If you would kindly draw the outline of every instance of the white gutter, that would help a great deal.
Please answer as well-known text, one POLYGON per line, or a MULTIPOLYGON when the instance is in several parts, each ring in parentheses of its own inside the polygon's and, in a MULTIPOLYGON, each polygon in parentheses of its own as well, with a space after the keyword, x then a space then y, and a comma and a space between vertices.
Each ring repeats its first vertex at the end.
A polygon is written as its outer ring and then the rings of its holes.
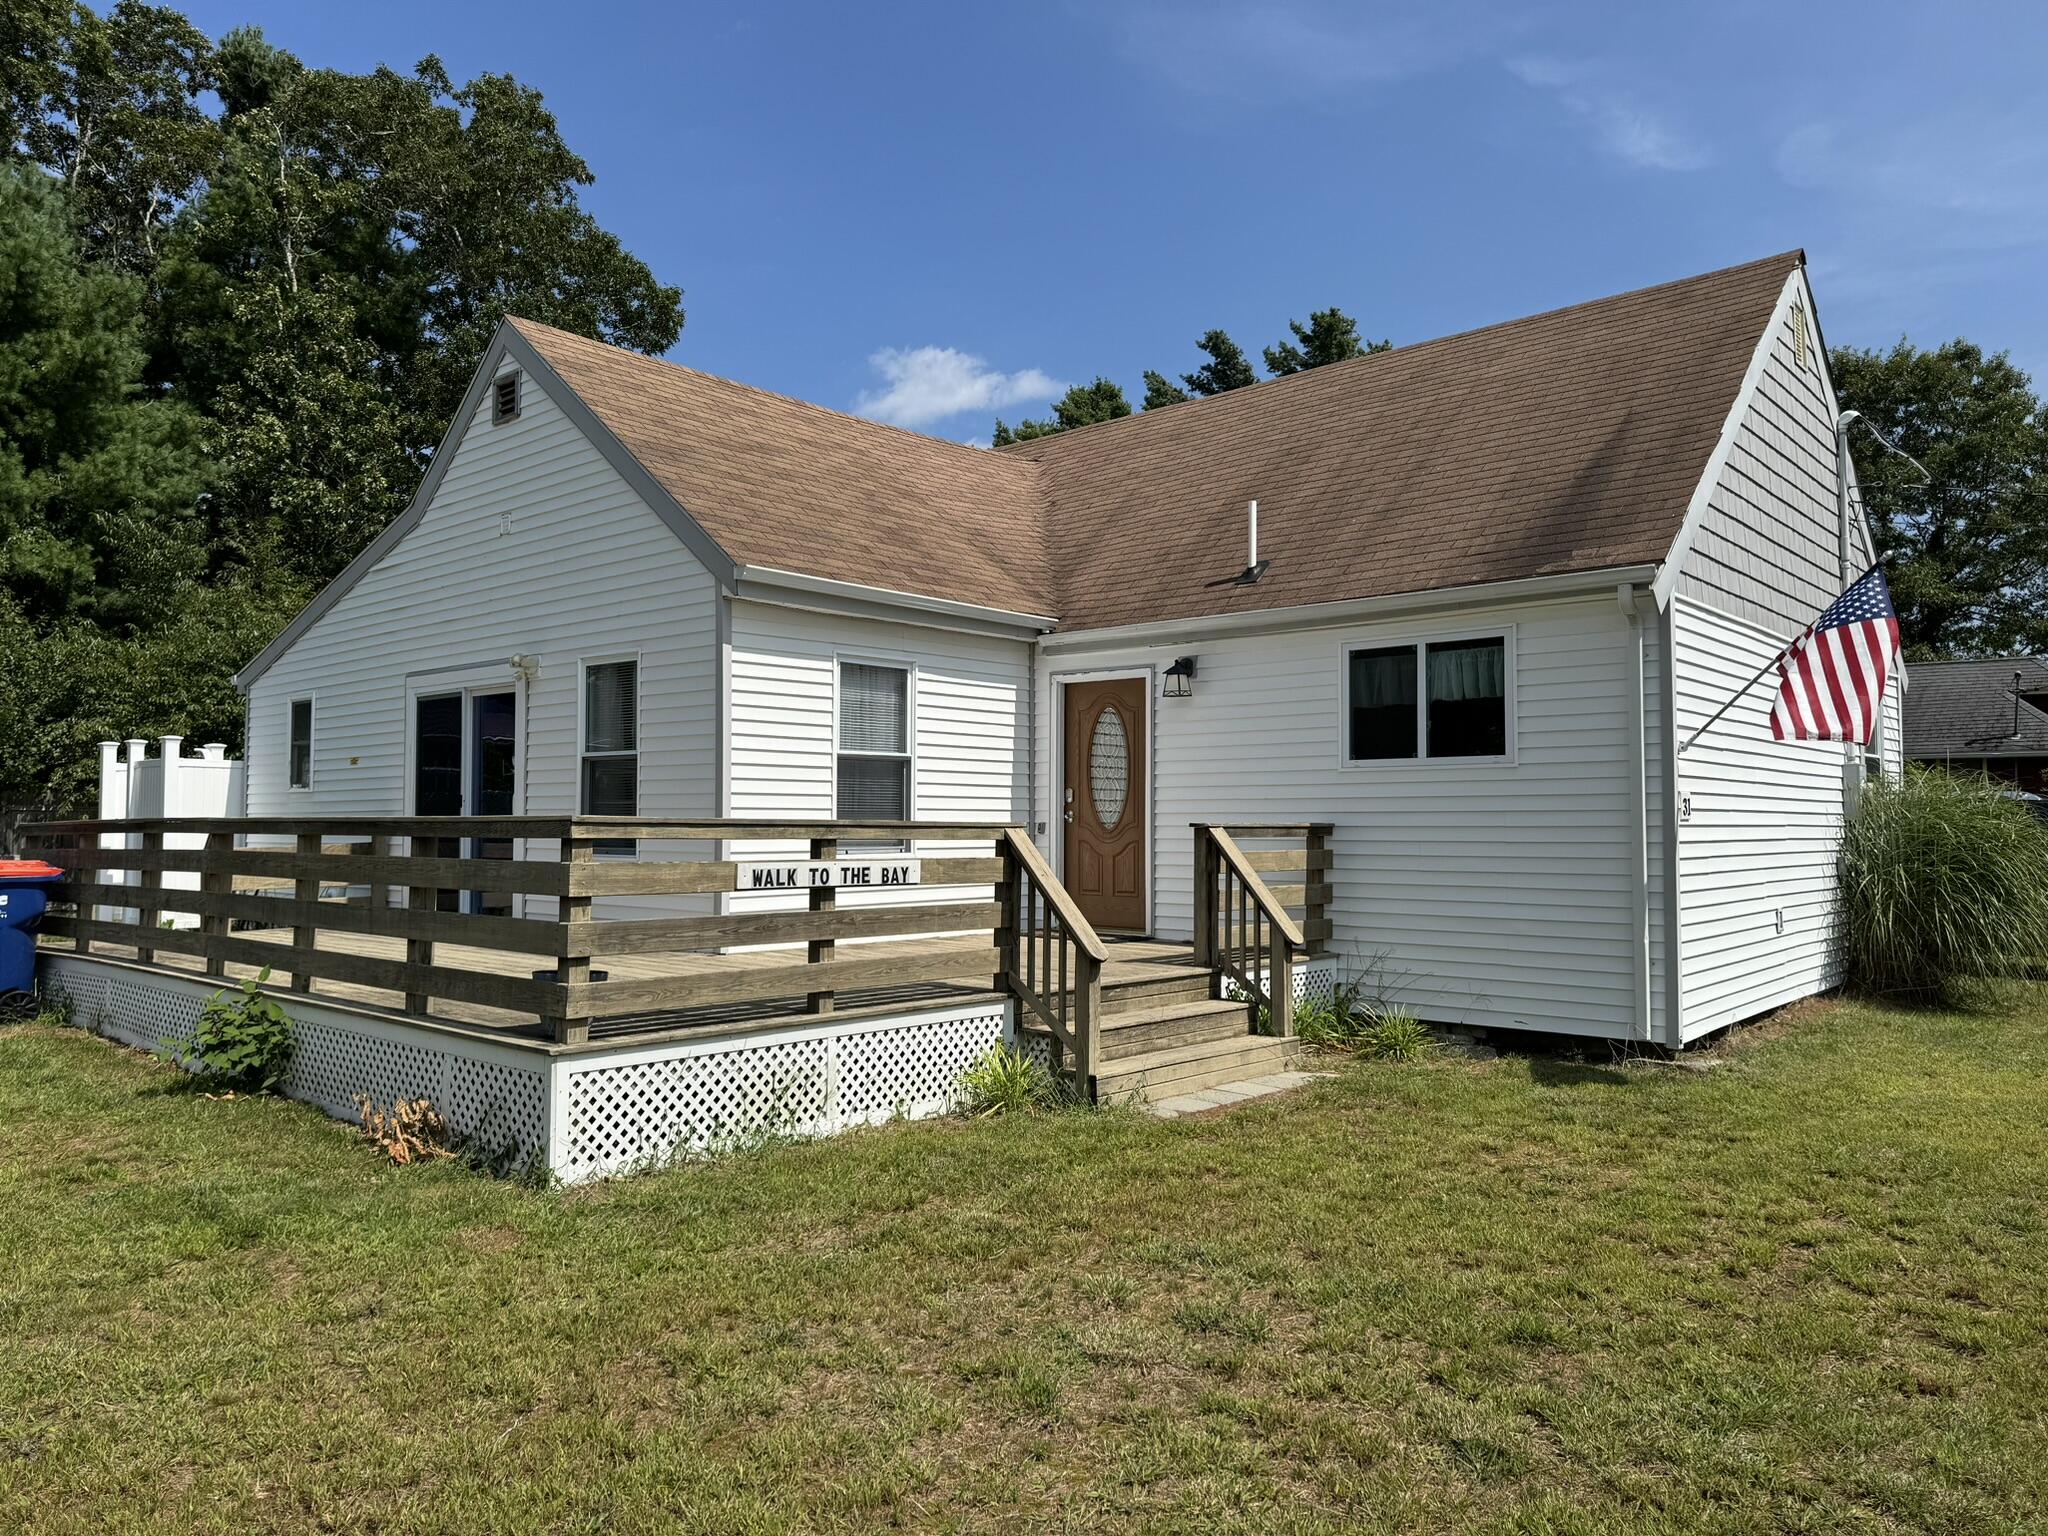
POLYGON ((1618 585, 1654 582, 1660 569, 1655 563, 1626 566, 1314 604, 1306 604, 1086 630, 1048 634, 1039 643, 1044 654, 1058 654, 1148 644, 1175 644, 1211 638, 1341 624, 1351 621, 1579 595, 1610 595, 1618 585))
POLYGON ((761 566, 740 565, 736 569, 734 594, 742 599, 789 604, 796 597, 813 597, 835 602, 890 607, 933 616, 1040 633, 1053 629, 1059 621, 1055 618, 761 566))

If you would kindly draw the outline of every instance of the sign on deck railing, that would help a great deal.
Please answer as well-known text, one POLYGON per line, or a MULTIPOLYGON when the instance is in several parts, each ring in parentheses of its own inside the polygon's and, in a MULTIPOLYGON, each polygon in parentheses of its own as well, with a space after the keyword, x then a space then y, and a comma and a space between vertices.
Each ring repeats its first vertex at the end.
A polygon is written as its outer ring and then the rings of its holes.
POLYGON ((735 866, 735 891, 799 891, 822 889, 898 888, 919 885, 921 876, 921 860, 914 858, 856 859, 739 862, 735 866))

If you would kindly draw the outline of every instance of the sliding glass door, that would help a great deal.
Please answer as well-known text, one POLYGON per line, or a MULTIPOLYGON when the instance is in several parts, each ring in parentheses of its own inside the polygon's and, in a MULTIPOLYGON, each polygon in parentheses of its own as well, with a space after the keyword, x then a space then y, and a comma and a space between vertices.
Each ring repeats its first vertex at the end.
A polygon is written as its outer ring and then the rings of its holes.
MULTIPOLYGON (((511 816, 517 811, 517 695, 505 689, 467 689, 414 696, 413 814, 421 816, 511 816)), ((443 838, 415 851, 443 856, 510 860, 514 843, 508 838, 469 839, 443 838)), ((438 908, 494 915, 512 915, 512 898, 505 893, 441 891, 438 908)))

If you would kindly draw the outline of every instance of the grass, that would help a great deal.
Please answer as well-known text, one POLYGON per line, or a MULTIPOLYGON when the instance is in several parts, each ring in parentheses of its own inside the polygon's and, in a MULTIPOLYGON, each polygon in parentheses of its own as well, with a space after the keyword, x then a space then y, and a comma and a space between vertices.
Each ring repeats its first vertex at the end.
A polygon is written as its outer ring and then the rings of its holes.
POLYGON ((1120 1112, 901 1125, 570 1193, 528 1190, 438 1164, 394 1170, 345 1127, 282 1101, 170 1094, 171 1069, 77 1032, 29 1025, 0 1033, 0 1531, 940 1531, 2006 1532, 2048 1529, 2047 988, 2013 986, 1975 1015, 1825 1005, 1747 1032, 1712 1073, 1537 1056, 1341 1064, 1332 1080, 1278 1101, 1168 1123, 1120 1112))

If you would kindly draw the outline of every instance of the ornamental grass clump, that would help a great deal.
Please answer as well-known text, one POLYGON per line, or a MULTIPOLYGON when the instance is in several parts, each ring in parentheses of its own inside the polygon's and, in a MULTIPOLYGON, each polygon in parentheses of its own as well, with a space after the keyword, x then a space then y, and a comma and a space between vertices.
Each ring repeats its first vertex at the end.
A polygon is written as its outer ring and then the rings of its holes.
POLYGON ((1053 1108, 1063 1101, 1059 1082, 1042 1062, 1013 1046, 996 1043, 965 1071, 960 1082, 963 1111, 977 1118, 1053 1108))
POLYGON ((1871 784, 1844 830, 1839 862, 1842 936, 1847 981, 1863 992, 1917 1002, 1949 1001, 1978 982, 2017 971, 2048 954, 2048 832, 2015 800, 1982 779, 1916 768, 1896 782, 1871 784))

